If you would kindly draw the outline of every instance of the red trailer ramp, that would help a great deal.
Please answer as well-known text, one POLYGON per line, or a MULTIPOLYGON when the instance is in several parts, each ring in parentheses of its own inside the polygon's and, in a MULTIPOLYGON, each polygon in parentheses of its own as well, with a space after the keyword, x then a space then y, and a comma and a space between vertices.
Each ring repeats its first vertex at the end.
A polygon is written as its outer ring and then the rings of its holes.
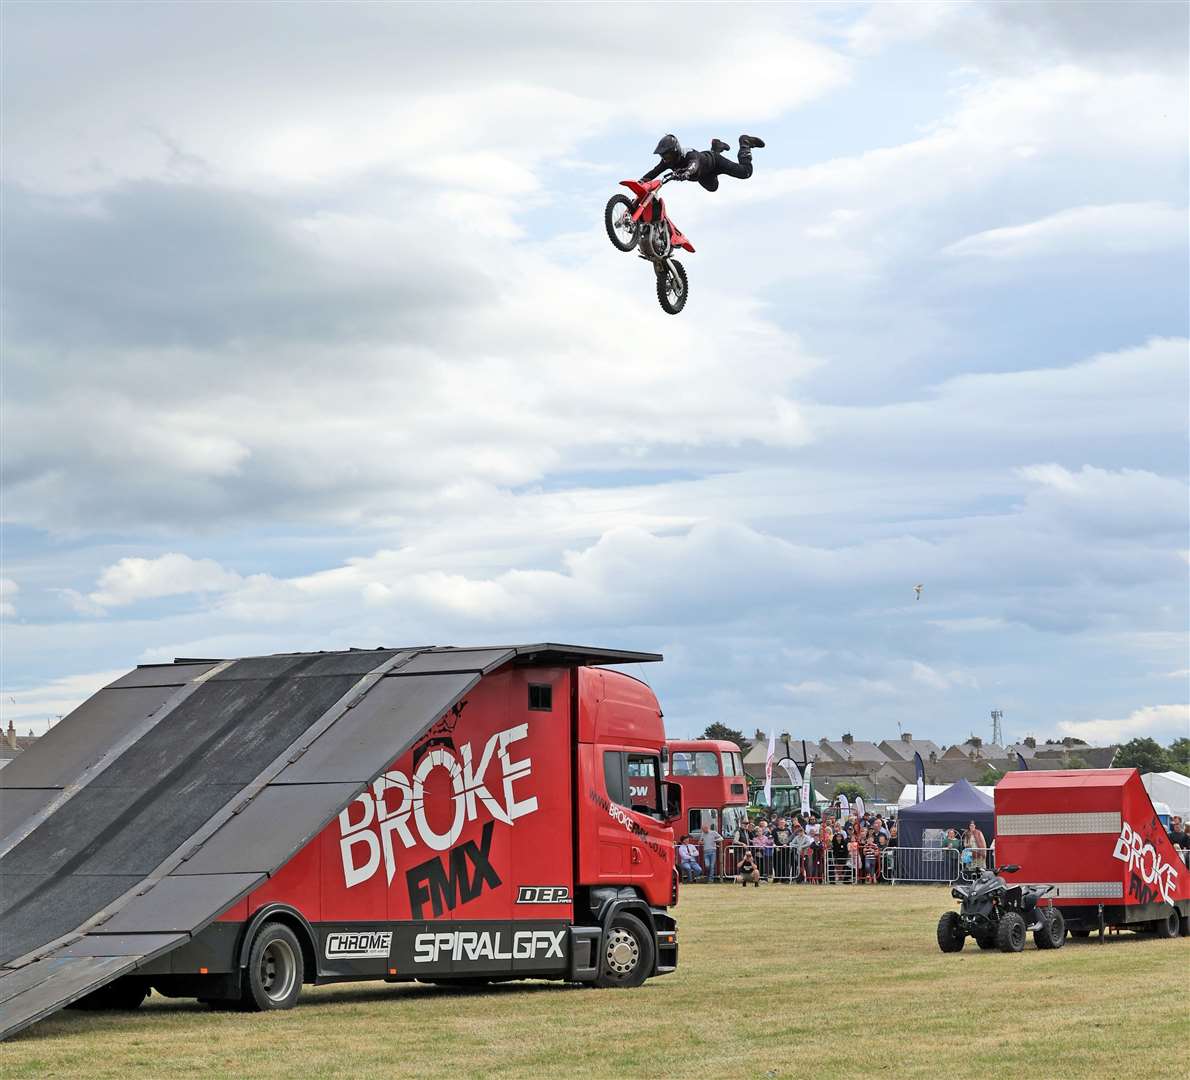
POLYGON ((1102 924, 1139 927, 1143 925, 1168 933, 1175 925, 1172 912, 1180 914, 1183 933, 1190 919, 1190 871, 1176 852, 1156 814, 1136 768, 1062 771, 1020 771, 1007 774, 995 787, 996 859, 999 864, 1019 864, 1021 869, 1012 882, 1055 885, 1055 904, 1061 907, 1070 927, 1079 933, 1102 924))
POLYGON ((416 648, 268 656, 228 661, 183 662, 137 669, 106 687, 0 773, 0 1037, 5 1037, 185 942, 239 898, 268 878, 375 778, 378 769, 404 752, 485 674, 509 662, 627 663, 659 657, 551 644, 467 649, 416 648))

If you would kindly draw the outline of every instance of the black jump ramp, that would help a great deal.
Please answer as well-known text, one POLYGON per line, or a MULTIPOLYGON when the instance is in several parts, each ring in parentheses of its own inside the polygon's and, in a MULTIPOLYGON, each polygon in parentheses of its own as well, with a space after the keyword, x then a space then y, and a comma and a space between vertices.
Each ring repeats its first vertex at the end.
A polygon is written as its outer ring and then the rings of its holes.
POLYGON ((511 662, 546 664, 616 664, 661 660, 660 655, 540 644, 476 648, 411 648, 268 656, 226 661, 188 661, 138 668, 98 692, 0 772, 0 1038, 4 1038, 183 943, 280 867, 487 673, 511 662))

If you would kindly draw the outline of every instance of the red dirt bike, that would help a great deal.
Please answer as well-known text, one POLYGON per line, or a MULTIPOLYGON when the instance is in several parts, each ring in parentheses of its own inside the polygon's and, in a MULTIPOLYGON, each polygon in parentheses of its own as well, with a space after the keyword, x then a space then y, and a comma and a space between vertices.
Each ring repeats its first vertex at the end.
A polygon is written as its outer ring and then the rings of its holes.
POLYGON ((650 181, 625 180, 620 183, 634 192, 635 200, 619 193, 609 200, 605 209, 605 225, 609 239, 618 250, 628 252, 637 247, 639 256, 651 262, 656 274, 656 289, 660 305, 668 314, 677 314, 683 310, 688 296, 687 276, 682 264, 671 256, 676 247, 693 253, 695 249, 668 216, 659 192, 661 187, 677 177, 671 172, 662 178, 650 181))

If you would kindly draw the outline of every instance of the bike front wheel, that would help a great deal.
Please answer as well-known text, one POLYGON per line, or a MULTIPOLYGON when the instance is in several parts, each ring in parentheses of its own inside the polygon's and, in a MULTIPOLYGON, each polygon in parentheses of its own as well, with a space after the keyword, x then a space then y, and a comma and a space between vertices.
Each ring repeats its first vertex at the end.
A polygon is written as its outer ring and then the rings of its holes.
POLYGON ((639 241, 639 225, 632 218, 634 202, 624 195, 618 194, 609 199, 605 209, 605 227, 611 243, 619 250, 623 252, 631 251, 639 241))
POLYGON ((681 263, 671 259, 659 264, 662 268, 658 274, 656 284, 658 300, 663 310, 674 316, 683 310, 688 296, 688 283, 686 273, 681 263))

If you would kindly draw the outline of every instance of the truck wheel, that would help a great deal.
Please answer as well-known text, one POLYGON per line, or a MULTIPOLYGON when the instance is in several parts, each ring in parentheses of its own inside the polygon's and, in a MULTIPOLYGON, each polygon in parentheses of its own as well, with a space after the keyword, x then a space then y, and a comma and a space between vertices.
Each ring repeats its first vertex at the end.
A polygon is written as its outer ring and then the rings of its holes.
POLYGON ((1018 912, 1010 911, 1001 916, 996 935, 997 945, 1002 952, 1022 952, 1025 943, 1026 933, 1024 920, 1018 912))
POLYGON ((1048 909, 1043 912, 1043 927, 1033 932, 1034 942, 1038 949, 1059 949, 1065 942, 1066 932, 1064 916, 1056 909, 1048 909))
POLYGON ((936 935, 939 948, 945 953, 952 953, 961 951, 964 945, 965 935, 958 913, 953 911, 943 913, 938 922, 936 935))
POLYGON ((250 1011, 265 1011, 292 1008, 300 993, 304 975, 302 949, 297 937, 290 928, 278 922, 267 922, 258 931, 250 949, 246 984, 242 1005, 250 1011))
POLYGON ((69 1008, 87 1011, 109 1010, 116 1011, 131 1011, 139 1008, 149 993, 148 983, 142 978, 124 977, 98 989, 71 1004, 69 1008))
POLYGON ((1181 929, 1181 918, 1176 908, 1171 907, 1166 916, 1155 921, 1153 925, 1154 931, 1157 937, 1167 939, 1179 936, 1181 929))
POLYGON ((596 980, 596 986, 604 988, 617 987, 633 987, 641 985, 653 971, 655 948, 649 932, 639 919, 627 914, 621 914, 614 917, 603 936, 599 975, 596 980))

